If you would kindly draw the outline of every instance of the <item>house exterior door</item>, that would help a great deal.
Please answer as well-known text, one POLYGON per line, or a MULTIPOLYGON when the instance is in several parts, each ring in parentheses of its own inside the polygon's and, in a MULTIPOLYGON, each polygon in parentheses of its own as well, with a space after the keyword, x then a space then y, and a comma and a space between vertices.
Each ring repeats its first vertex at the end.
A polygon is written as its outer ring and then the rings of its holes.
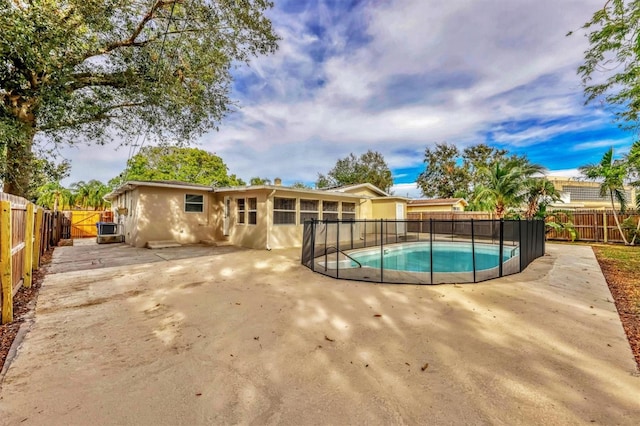
MULTIPOLYGON (((405 220, 405 213, 404 204, 402 203, 396 203, 396 220, 405 220)), ((396 228, 398 233, 403 234, 405 233, 405 224, 404 222, 402 223, 397 223, 397 228, 396 228)))
POLYGON ((223 225, 223 235, 228 237, 229 233, 230 221, 230 197, 225 195, 224 200, 224 204, 223 225))

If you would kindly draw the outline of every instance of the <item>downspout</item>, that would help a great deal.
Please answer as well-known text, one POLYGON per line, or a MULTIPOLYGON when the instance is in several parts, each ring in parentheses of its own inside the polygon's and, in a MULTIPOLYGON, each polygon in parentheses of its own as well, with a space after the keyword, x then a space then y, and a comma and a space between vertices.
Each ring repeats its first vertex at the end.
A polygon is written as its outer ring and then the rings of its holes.
POLYGON ((269 203, 269 202, 272 198, 276 192, 275 188, 267 197, 267 233, 266 250, 271 251, 270 241, 271 237, 271 226, 272 228, 271 214, 273 210, 273 202, 269 203))

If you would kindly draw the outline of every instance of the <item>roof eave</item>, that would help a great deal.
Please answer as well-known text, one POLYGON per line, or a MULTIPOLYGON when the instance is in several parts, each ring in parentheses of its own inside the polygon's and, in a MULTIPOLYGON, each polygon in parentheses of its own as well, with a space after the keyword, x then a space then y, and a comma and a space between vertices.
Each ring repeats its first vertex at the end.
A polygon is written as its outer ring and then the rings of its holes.
POLYGON ((117 196, 141 186, 154 187, 176 189, 184 189, 198 191, 212 192, 214 188, 203 186, 199 186, 187 184, 182 185, 180 184, 174 184, 159 182, 131 181, 127 181, 113 191, 105 195, 103 198, 110 201, 117 196))
POLYGON ((273 185, 255 185, 257 186, 235 187, 230 187, 216 188, 212 191, 216 193, 223 192, 244 192, 266 190, 273 190, 282 192, 295 193, 314 195, 322 195, 326 196, 328 195, 352 199, 361 199, 365 197, 355 194, 331 191, 327 191, 315 189, 295 188, 273 185))

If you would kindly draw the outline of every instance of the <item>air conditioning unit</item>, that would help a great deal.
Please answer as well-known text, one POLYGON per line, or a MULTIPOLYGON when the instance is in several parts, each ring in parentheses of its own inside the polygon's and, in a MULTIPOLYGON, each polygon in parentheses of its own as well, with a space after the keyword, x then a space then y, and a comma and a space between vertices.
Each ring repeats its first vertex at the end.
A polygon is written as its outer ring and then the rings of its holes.
POLYGON ((117 223, 107 222, 97 222, 96 224, 97 228, 98 236, 105 235, 116 235, 118 232, 118 225, 117 223))

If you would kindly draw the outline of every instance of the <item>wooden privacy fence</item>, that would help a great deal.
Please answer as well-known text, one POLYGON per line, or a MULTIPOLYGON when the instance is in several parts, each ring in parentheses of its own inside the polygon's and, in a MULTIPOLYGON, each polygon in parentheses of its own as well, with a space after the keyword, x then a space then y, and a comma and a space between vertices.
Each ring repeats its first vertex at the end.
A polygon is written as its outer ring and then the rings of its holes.
POLYGON ((1 284, 0 299, 2 324, 13 321, 13 298, 22 285, 28 289, 32 283, 32 272, 40 268, 42 254, 58 243, 61 238, 69 238, 70 223, 62 214, 46 211, 23 198, 7 194, 0 193, 0 280, 1 284))
MULTIPOLYGON (((547 218, 547 222, 555 222, 561 224, 571 223, 577 234, 577 240, 600 242, 623 242, 622 238, 615 222, 613 211, 601 209, 597 210, 585 209, 586 210, 555 211, 547 218)), ((407 219, 419 220, 423 221, 432 219, 437 220, 489 220, 494 218, 492 213, 482 212, 407 212, 407 219)), ((570 233, 566 230, 551 230, 547 235, 548 240, 570 240, 570 233)), ((617 212, 621 224, 626 219, 630 217, 640 220, 640 212, 627 210, 625 213, 617 212)))
POLYGON ((472 219, 477 220, 490 220, 494 219, 494 214, 490 212, 481 212, 469 211, 465 212, 449 211, 436 211, 432 212, 408 212, 405 217, 409 220, 431 220, 429 219, 438 220, 468 220, 472 219))
MULTIPOLYGON (((577 235, 577 240, 600 242, 624 242, 616 225, 612 210, 577 210, 575 211, 555 211, 547 218, 547 222, 553 222, 561 224, 572 223, 577 235)), ((566 230, 559 231, 553 230, 547 234, 547 239, 556 240, 570 240, 570 233, 566 230)), ((616 212, 621 224, 626 219, 630 217, 634 217, 638 220, 638 212, 628 210, 624 213, 620 212, 616 212)))

